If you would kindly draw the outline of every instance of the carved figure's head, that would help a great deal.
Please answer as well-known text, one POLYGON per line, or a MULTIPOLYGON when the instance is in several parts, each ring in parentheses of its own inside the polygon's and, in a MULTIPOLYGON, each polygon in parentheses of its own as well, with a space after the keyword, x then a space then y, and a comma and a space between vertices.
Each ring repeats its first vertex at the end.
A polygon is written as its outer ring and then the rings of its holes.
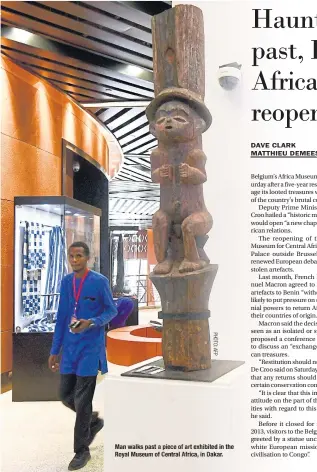
POLYGON ((150 132, 159 140, 165 142, 187 142, 192 140, 203 133, 206 127, 206 124, 204 119, 200 117, 196 111, 186 103, 180 100, 171 100, 160 105, 156 112, 153 120, 150 125, 150 132))

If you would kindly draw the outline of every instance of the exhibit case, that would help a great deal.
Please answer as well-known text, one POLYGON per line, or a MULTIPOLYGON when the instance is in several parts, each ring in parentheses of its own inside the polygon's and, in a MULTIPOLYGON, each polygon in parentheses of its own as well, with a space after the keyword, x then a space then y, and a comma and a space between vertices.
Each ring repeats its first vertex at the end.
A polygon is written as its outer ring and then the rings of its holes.
POLYGON ((14 241, 14 311, 13 344, 13 401, 33 400, 53 400, 56 396, 57 378, 46 368, 55 326, 62 278, 71 270, 67 258, 67 249, 74 241, 83 241, 88 245, 90 252, 89 268, 98 272, 100 268, 100 224, 101 210, 76 200, 63 196, 45 197, 16 197, 14 201, 15 218, 14 241), (54 386, 47 380, 52 379, 54 386))

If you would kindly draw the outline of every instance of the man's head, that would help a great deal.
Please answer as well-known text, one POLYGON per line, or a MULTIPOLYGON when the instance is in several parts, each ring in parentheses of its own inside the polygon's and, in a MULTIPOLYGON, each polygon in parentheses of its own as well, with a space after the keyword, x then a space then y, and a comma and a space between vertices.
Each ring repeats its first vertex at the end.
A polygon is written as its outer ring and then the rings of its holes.
POLYGON ((80 272, 86 269, 90 254, 89 248, 86 243, 82 242, 74 242, 69 246, 68 251, 68 258, 71 266, 74 272, 80 272))

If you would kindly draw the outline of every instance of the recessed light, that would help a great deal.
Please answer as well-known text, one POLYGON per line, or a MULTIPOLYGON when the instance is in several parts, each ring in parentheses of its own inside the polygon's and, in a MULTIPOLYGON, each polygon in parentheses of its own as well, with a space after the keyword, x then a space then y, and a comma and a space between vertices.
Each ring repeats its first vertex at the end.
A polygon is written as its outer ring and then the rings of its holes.
POLYGON ((18 28, 11 28, 11 29, 8 36, 9 39, 14 40, 20 42, 26 42, 34 36, 33 33, 31 33, 28 31, 18 28))
POLYGON ((129 75, 131 75, 135 77, 139 77, 143 75, 144 70, 137 66, 131 65, 127 65, 125 69, 125 72, 129 75))

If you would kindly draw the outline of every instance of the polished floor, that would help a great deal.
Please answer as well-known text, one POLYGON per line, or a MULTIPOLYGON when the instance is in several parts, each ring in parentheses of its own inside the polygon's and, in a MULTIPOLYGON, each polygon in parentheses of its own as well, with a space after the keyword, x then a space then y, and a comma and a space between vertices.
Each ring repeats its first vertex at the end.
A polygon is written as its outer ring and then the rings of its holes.
MULTIPOLYGON (((73 440, 74 414, 59 402, 26 402, 12 403, 11 390, 0 395, 1 416, 0 420, 1 436, 1 472, 58 472, 67 471, 68 464, 73 456, 73 440)), ((108 469, 103 467, 104 450, 103 445, 103 432, 100 432, 91 447, 91 460, 83 470, 87 472, 101 472, 108 469)), ((98 410, 105 419, 106 428, 106 413, 104 409, 104 403, 105 395, 102 375, 98 380, 94 401, 94 409, 98 410)), ((157 309, 144 309, 139 312, 139 324, 147 324, 150 320, 157 319, 157 309)), ((109 363, 109 371, 115 371, 117 367, 109 363)))
MULTIPOLYGON (((25 402, 11 403, 11 392, 2 394, 0 399, 1 413, 1 472, 58 472, 67 471, 68 464, 73 456, 73 430, 75 415, 59 402, 25 402)), ((91 447, 92 459, 84 470, 88 472, 103 471, 103 436, 102 431, 96 438, 91 447)), ((103 380, 97 384, 94 406, 103 414, 104 408, 103 380)))

